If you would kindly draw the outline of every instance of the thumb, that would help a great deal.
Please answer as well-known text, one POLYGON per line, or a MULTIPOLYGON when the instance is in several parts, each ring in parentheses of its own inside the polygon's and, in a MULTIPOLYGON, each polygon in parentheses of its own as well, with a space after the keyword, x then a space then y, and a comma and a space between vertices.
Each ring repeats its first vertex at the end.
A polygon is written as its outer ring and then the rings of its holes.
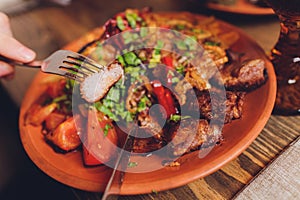
POLYGON ((4 34, 0 34, 0 45, 1 43, 0 51, 0 55, 2 55, 6 57, 17 61, 26 63, 34 60, 36 56, 35 52, 28 48, 12 37, 4 34))

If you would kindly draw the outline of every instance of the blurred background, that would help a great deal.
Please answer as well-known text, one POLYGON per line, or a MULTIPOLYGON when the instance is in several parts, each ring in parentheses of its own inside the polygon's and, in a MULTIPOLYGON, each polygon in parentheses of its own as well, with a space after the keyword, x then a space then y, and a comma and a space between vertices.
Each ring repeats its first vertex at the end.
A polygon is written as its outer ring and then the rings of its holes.
MULTIPOLYGON (((255 15, 241 15, 208 9, 204 6, 205 0, 117 0, 110 1, 98 0, 0 0, 0 11, 7 13, 9 15, 13 32, 16 38, 37 52, 38 59, 42 59, 48 56, 49 54, 97 27, 102 25, 111 17, 117 13, 127 8, 141 8, 149 6, 155 11, 187 11, 209 16, 213 15, 220 19, 231 23, 242 29, 250 35, 257 35, 257 28, 262 32, 274 32, 258 38, 257 41, 266 52, 271 49, 277 40, 279 32, 279 26, 277 19, 274 15, 257 16, 255 15), (256 28, 255 30, 250 27, 255 24, 256 28)), ((70 188, 57 182, 40 171, 30 160, 24 151, 19 138, 18 121, 19 108, 25 92, 37 71, 33 69, 17 68, 14 80, 1 80, 0 91, 0 199, 11 199, 76 199, 75 195, 70 188)))

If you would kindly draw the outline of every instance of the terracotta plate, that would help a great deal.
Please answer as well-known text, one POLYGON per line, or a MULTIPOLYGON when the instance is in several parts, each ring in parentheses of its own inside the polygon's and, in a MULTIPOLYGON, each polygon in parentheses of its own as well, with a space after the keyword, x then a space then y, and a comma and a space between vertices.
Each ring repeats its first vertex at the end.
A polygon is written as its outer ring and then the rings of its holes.
POLYGON ((221 11, 239 14, 258 15, 270 15, 274 14, 274 11, 270 8, 266 7, 262 7, 254 5, 248 2, 248 0, 236 0, 236 3, 233 5, 226 5, 214 3, 207 3, 207 7, 211 9, 221 11))
MULTIPOLYGON (((121 189, 121 194, 135 194, 148 193, 153 190, 160 191, 180 186, 199 178, 210 174, 217 170, 225 164, 236 157, 246 149, 262 130, 271 114, 275 98, 276 88, 276 84, 275 75, 272 64, 266 58, 264 52, 257 44, 238 28, 220 21, 221 26, 223 30, 234 30, 240 34, 240 38, 237 43, 233 46, 233 49, 246 53, 249 58, 261 58, 266 61, 269 79, 265 85, 247 95, 244 107, 244 114, 242 118, 224 126, 224 135, 225 141, 221 146, 217 146, 204 158, 200 159, 197 152, 186 155, 181 158, 184 161, 180 167, 170 168, 164 168, 153 172, 137 174, 131 173, 127 173, 121 189)), ((63 155, 55 152, 50 146, 46 144, 41 133, 41 127, 35 127, 28 125, 24 126, 24 116, 29 107, 32 103, 43 91, 43 79, 52 75, 39 73, 35 78, 28 90, 24 99, 21 107, 19 124, 20 128, 21 139, 25 149, 32 160, 41 170, 58 181, 72 187, 89 191, 103 191, 111 169, 104 166, 89 168, 84 167, 82 161, 81 152, 74 152, 63 155)), ((66 48, 76 51, 82 46, 100 35, 103 29, 97 29, 70 44, 66 48)), ((205 17, 192 15, 198 21, 205 17)), ((177 15, 177 13, 171 15, 177 15)))

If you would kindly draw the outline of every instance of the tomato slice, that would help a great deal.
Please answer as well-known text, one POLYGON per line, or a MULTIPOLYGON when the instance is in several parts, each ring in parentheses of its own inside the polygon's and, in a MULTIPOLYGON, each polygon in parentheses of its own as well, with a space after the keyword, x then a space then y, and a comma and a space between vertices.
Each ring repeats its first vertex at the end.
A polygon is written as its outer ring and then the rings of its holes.
POLYGON ((89 152, 85 146, 83 144, 83 152, 84 164, 88 166, 99 165, 103 163, 100 161, 91 154, 89 152))
POLYGON ((85 165, 99 165, 107 162, 113 158, 116 152, 118 140, 116 131, 111 121, 112 120, 107 119, 104 114, 95 110, 96 109, 91 109, 88 113, 87 134, 85 140, 83 144, 83 159, 85 165))

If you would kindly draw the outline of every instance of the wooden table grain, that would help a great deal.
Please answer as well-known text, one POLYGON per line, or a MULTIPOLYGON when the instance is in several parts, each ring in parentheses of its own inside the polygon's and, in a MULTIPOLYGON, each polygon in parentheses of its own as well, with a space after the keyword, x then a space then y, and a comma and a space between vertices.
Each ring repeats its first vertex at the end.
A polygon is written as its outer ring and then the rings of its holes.
MULTIPOLYGON (((11 20, 12 28, 16 38, 35 50, 38 54, 38 58, 43 59, 52 52, 60 48, 91 30, 103 24, 106 20, 117 12, 123 10, 128 7, 141 8, 149 5, 153 7, 155 11, 165 10, 178 11, 188 11, 208 15, 214 15, 218 18, 225 20, 241 28, 261 45, 263 49, 267 51, 272 48, 278 38, 279 28, 278 19, 274 16, 243 16, 224 13, 212 12, 203 8, 197 1, 167 0, 139 1, 140 0, 114 1, 107 2, 88 0, 74 0, 70 6, 66 7, 56 7, 42 6, 26 12, 10 16, 11 20)), ((249 183, 258 174, 290 144, 300 136, 300 116, 280 116, 272 115, 265 127, 255 141, 238 157, 224 166, 219 171, 181 187, 157 193, 145 194, 130 196, 122 196, 118 199, 210 199, 231 199, 249 183)), ((17 104, 20 105, 24 94, 36 71, 29 69, 17 69, 14 81, 2 81, 2 83, 17 104)), ((81 199, 101 199, 101 194, 88 192, 70 188, 74 193, 74 198, 81 199)))

